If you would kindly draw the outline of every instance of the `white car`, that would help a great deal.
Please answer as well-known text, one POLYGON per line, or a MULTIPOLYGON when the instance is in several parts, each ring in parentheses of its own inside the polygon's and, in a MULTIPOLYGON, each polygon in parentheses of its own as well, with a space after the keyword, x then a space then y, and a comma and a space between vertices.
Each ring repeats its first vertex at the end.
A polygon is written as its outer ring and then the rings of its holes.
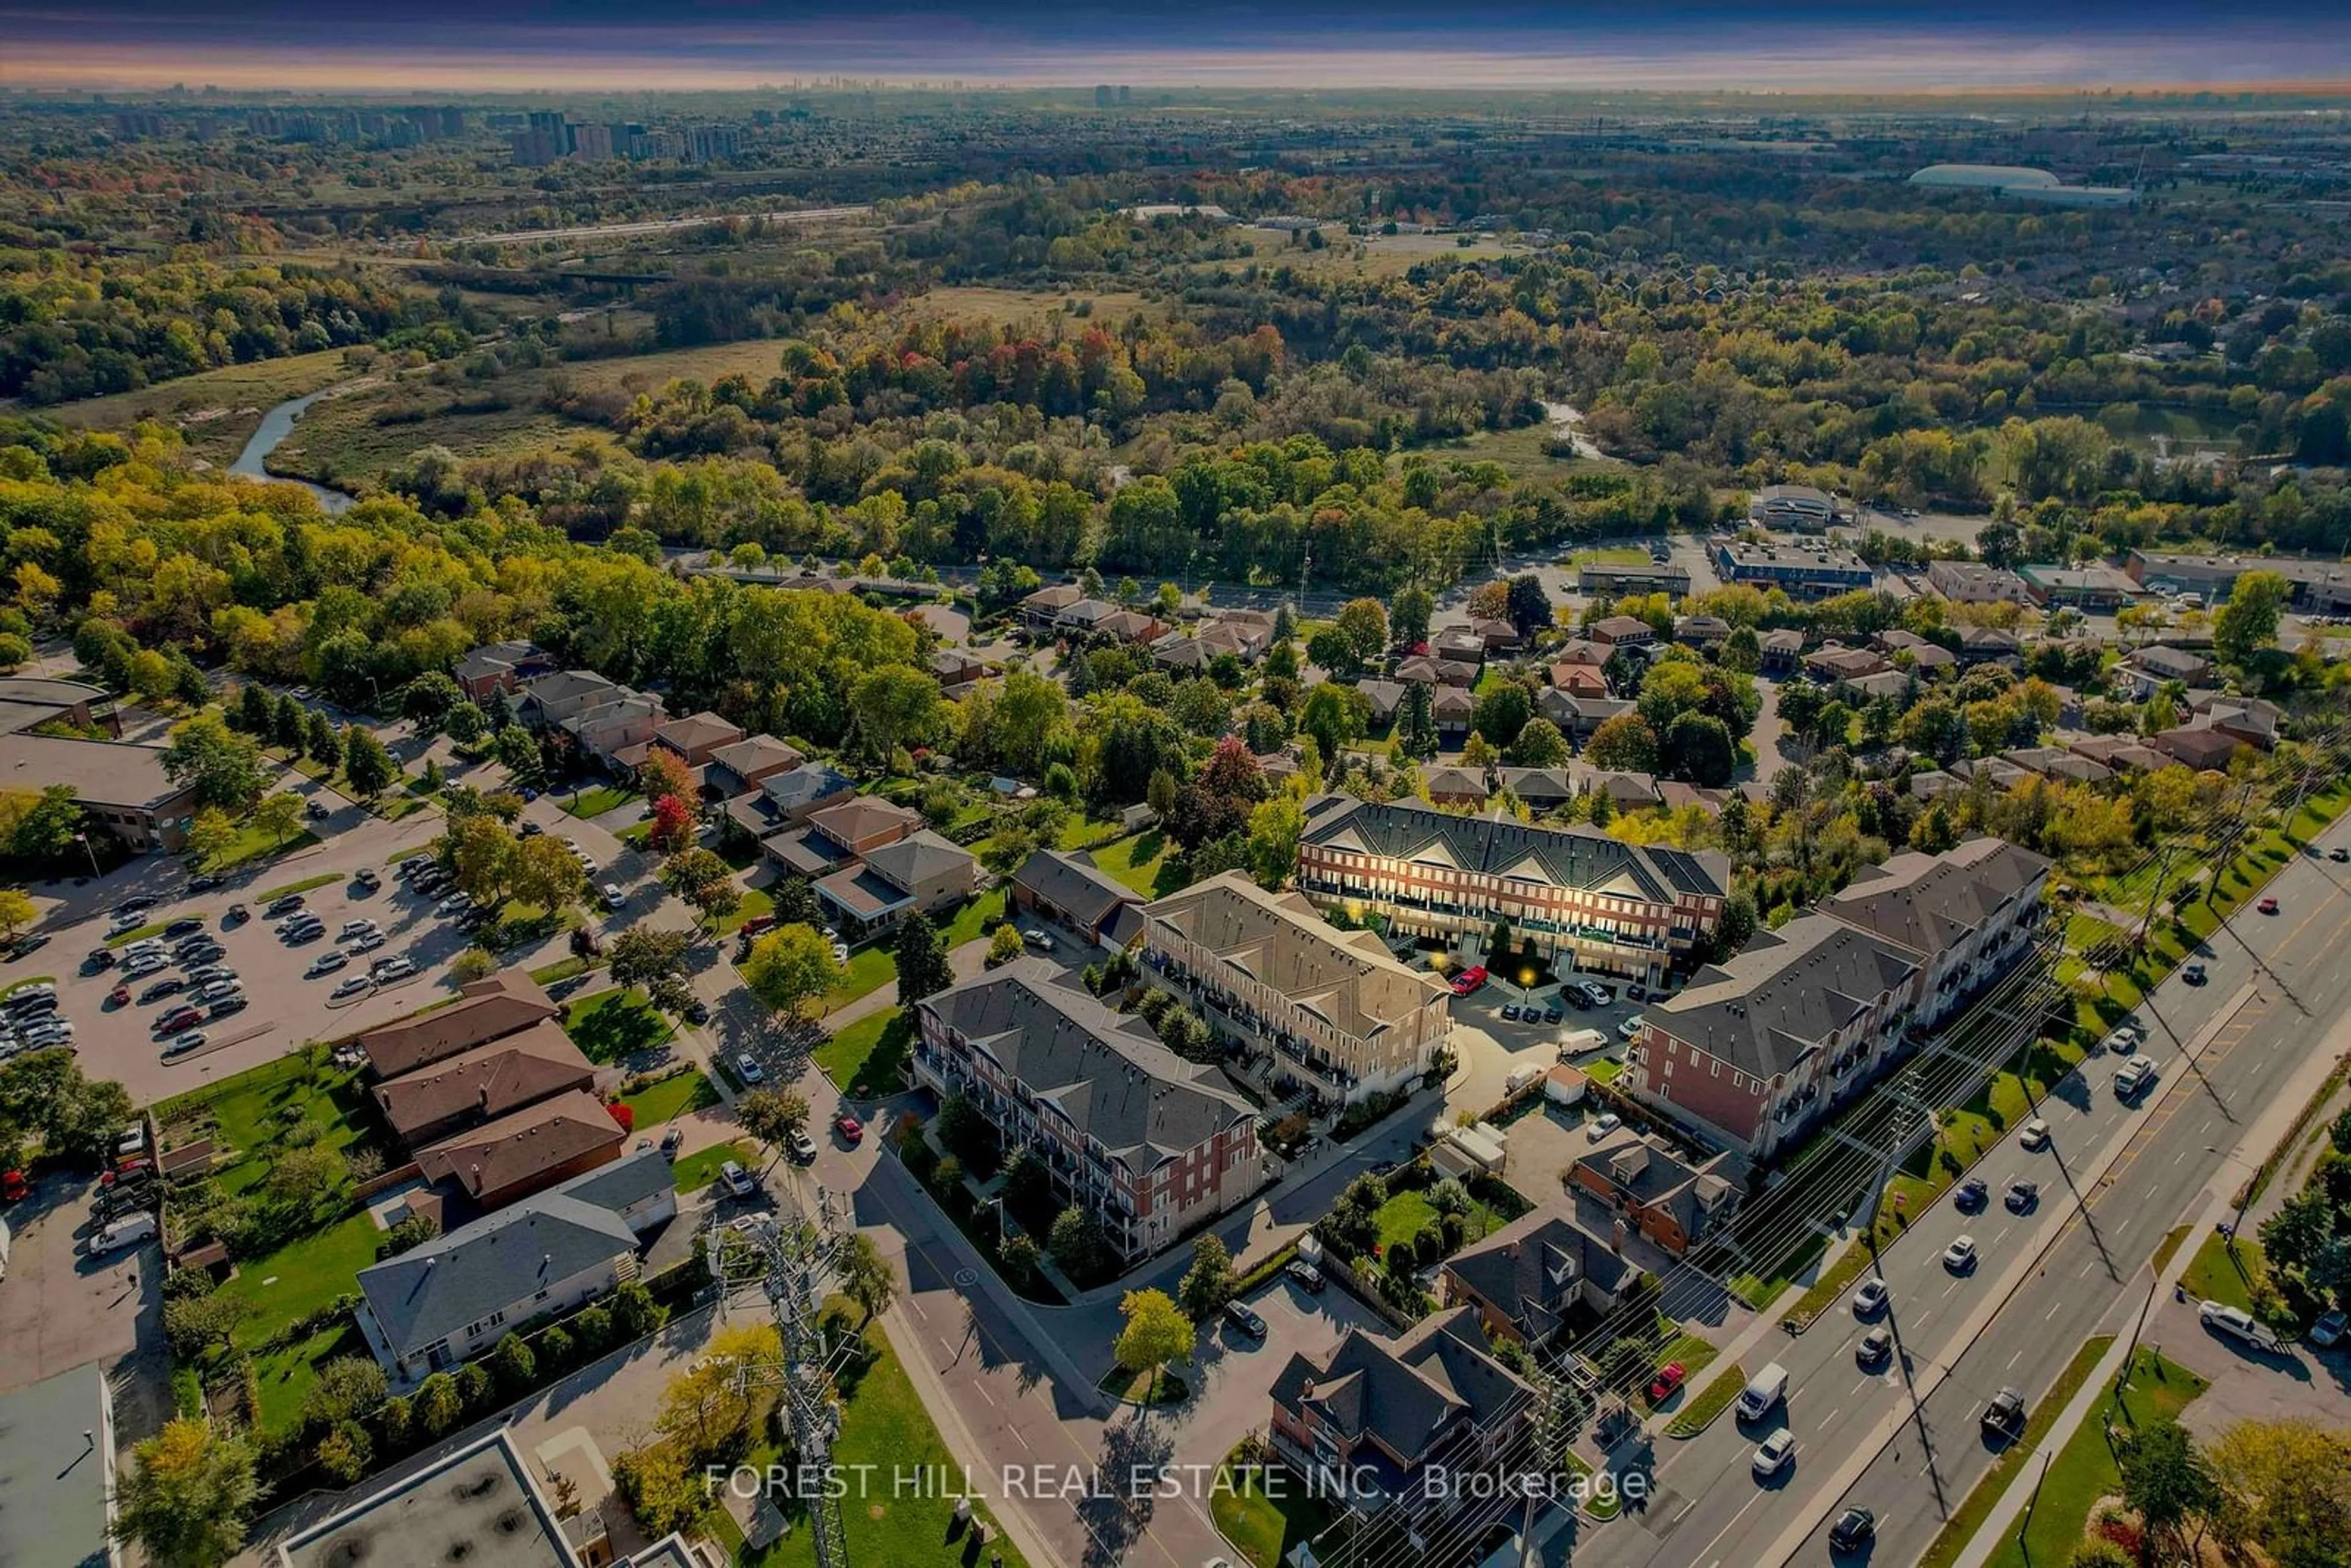
POLYGON ((137 955, 122 967, 125 979, 136 979, 156 973, 167 967, 167 960, 162 954, 150 952, 137 955))
POLYGON ((2037 1151, 2048 1146, 2051 1140, 2051 1129, 2045 1121, 2038 1117, 2033 1117, 2025 1123, 2020 1133, 2020 1145, 2028 1151, 2037 1151))
POLYGON ((766 1074, 760 1063, 748 1052, 738 1053, 736 1065, 738 1074, 746 1083, 757 1085, 765 1082, 766 1074))
POLYGON ((2103 1043, 2105 1049, 2120 1055, 2130 1055, 2145 1040, 2144 1031, 2136 1025, 2125 1024, 2111 1032, 2103 1043))
POLYGON ((720 1175, 724 1184, 733 1196, 742 1197, 750 1196, 758 1190, 756 1182, 739 1163, 729 1159, 722 1165, 720 1175))
POLYGON ((398 955, 382 961, 373 971, 378 983, 381 984, 411 976, 416 971, 413 961, 405 955, 398 955))
POLYGON ((1962 1235, 1952 1242, 1944 1252, 1942 1260, 1946 1268, 1954 1273, 1964 1273, 1972 1269, 1977 1260, 1976 1244, 1970 1236, 1962 1235))
POLYGON ((1589 1126, 1589 1135, 1594 1139, 1602 1138, 1611 1134, 1622 1125, 1621 1116, 1614 1113, 1606 1113, 1593 1121, 1589 1126))
POLYGON ((360 935, 350 944, 350 951, 356 955, 372 952, 385 946, 388 938, 381 933, 371 929, 360 935))
POLYGON ((374 982, 371 977, 362 975, 352 975, 339 982, 330 994, 331 998, 338 999, 355 995, 369 989, 374 982))
POLYGON ((600 888, 600 896, 608 909, 617 911, 626 904, 626 895, 617 883, 607 882, 600 888))
POLYGON ((1783 1427, 1769 1435, 1757 1448, 1751 1461, 1752 1473, 1759 1479, 1769 1479, 1786 1468, 1792 1457, 1795 1443, 1791 1430, 1783 1427))
POLYGON ((345 940, 374 932, 377 928, 377 924, 373 919, 363 917, 345 922, 338 930, 338 941, 345 940))
POLYGON ((1873 1316, 1884 1310, 1889 1301, 1889 1291, 1883 1279, 1874 1276, 1863 1282, 1854 1296, 1852 1309, 1856 1317, 1873 1316))
POLYGON ((835 941, 831 946, 831 955, 835 964, 845 965, 850 961, 850 949, 845 943, 835 941))
POLYGON ((310 977, 318 977, 343 968, 350 962, 350 956, 337 948, 319 953, 312 961, 305 974, 310 977))
POLYGON ((473 907, 473 902, 468 895, 460 893, 444 899, 437 905, 436 912, 442 916, 454 916, 465 914, 473 907))
POLYGON ((2241 1308, 2207 1299, 2199 1303, 2198 1313, 2200 1322, 2210 1329, 2238 1340, 2259 1351, 2274 1354, 2280 1350, 2281 1343, 2274 1333, 2241 1308))

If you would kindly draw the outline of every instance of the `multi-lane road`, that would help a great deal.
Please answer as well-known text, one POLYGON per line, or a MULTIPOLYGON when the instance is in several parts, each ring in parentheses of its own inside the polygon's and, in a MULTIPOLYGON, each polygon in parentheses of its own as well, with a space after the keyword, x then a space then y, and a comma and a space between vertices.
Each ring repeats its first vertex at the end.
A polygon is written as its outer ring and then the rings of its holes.
MULTIPOLYGON (((2045 1150, 2024 1151, 2012 1133, 1974 1167, 1991 1189, 1982 1211, 1962 1215, 1947 1194, 1882 1257, 1892 1301, 1879 1318, 1856 1319, 1849 1293, 1802 1334, 1767 1338, 1742 1363, 1750 1375, 1774 1357, 1792 1374, 1785 1406, 1750 1426, 1729 1414, 1691 1441, 1659 1440, 1656 1494, 1644 1513, 1584 1536, 1576 1556, 1593 1563, 1701 1567, 1830 1561, 1826 1527, 1846 1505, 1869 1506, 1879 1520, 1878 1540, 1865 1560, 1891 1566, 1914 1563, 2001 1451, 1980 1417, 2000 1388, 2016 1387, 2035 1406, 2092 1333, 2129 1331, 2150 1288, 2147 1265, 2166 1231, 2196 1215, 2252 1124, 2351 1012, 2351 969, 2329 960, 2351 936, 2351 873, 2309 857, 2286 867, 2273 884, 2282 913, 2267 917, 2247 908, 2209 943, 2207 985, 2169 980, 2138 1010, 2152 1037, 2139 1053, 2159 1066, 2158 1084, 2128 1103, 2113 1088, 2126 1058, 2093 1056, 2040 1107, 2053 1134, 2045 1150), (1755 1443, 1783 1424, 1796 1437, 1795 1463, 1772 1482, 1758 1484, 1749 1468, 1755 1443), (1893 1360, 1874 1369, 1857 1363, 1858 1341, 1876 1322, 1894 1331, 1893 1360), (2038 1182, 2038 1206, 2019 1215, 2002 1202, 2011 1180, 2038 1182), (1964 1233, 1980 1255, 1972 1270, 1948 1269, 1943 1249, 1964 1233)), ((2340 827, 2323 841, 2351 841, 2340 827)))

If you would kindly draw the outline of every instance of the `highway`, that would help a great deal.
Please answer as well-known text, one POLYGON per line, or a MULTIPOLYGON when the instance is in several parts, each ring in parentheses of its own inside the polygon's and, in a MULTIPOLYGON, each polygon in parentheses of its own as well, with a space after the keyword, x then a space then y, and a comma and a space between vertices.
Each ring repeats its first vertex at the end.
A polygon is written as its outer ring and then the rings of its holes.
MULTIPOLYGON (((2274 918, 2245 909, 2209 943, 2207 986, 2168 980, 2137 1012, 2152 1037, 2139 1053, 2159 1065, 2159 1082, 2131 1106, 2112 1089, 2124 1058, 2091 1057, 2042 1106, 2053 1137, 2039 1154, 2006 1138, 1973 1168, 1991 1189, 1984 1210, 1962 1216, 1947 1194, 1882 1259, 1892 1302, 1879 1320, 1857 1321, 1846 1297, 1802 1335, 1768 1338, 1742 1364, 1750 1375, 1774 1355, 1792 1375, 1785 1407, 1748 1427, 1728 1414, 1697 1439, 1657 1439, 1656 1495, 1644 1513, 1584 1535, 1577 1557, 1596 1563, 1660 1565, 1827 1562, 1826 1525, 1847 1504, 1870 1506, 1880 1521, 1877 1544, 1854 1560, 1896 1566, 1915 1562, 1999 1453, 1979 1425, 1984 1406, 2002 1385, 2018 1388, 2034 1406, 2091 1333, 2128 1331, 2147 1297, 2145 1266, 2166 1231, 2202 1209, 2201 1197, 2260 1114, 2351 1006, 2351 968, 2329 960, 2351 936, 2351 875, 2335 864, 2301 857, 2271 884, 2283 907, 2274 918), (1795 1461, 1771 1483, 1758 1484, 1749 1467, 1755 1444, 1783 1422, 1796 1437, 1795 1461), (1858 1340, 1880 1320, 1896 1333, 1894 1360, 1873 1371, 1856 1364, 1858 1340), (2040 1183, 2038 1207, 2020 1216, 2001 1201, 2010 1180, 2022 1176, 2040 1183), (1971 1271, 1948 1270, 1941 1253, 1961 1233, 1973 1237, 1980 1258, 1971 1271)), ((2340 824, 2322 842, 2351 841, 2340 824)))

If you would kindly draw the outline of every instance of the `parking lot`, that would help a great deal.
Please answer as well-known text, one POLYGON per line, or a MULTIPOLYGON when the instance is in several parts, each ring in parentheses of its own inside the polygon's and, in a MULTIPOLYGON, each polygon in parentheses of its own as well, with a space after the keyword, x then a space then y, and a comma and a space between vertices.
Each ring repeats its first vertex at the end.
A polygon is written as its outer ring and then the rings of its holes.
POLYGON ((1451 1040, 1460 1058, 1463 1077, 1448 1087, 1447 1105, 1454 1109, 1485 1109, 1503 1098, 1510 1074, 1526 1066, 1544 1071, 1558 1061, 1559 1042, 1576 1030, 1599 1030, 1606 1039, 1603 1047, 1582 1052, 1573 1059, 1579 1065, 1602 1058, 1621 1058, 1627 1042, 1619 1031, 1625 1020, 1641 1012, 1646 1003, 1632 1001, 1625 994, 1625 983, 1610 977, 1575 976, 1573 981, 1592 980, 1614 993, 1605 1005, 1579 1009, 1558 998, 1556 986, 1529 991, 1495 980, 1450 1004, 1456 1028, 1451 1040), (1557 1022, 1548 1021, 1548 1011, 1556 1005, 1562 1016, 1557 1022), (1505 1009, 1520 1010, 1519 1018, 1505 1017, 1505 1009))
POLYGON ((165 1376, 161 1350, 161 1271, 153 1242, 91 1260, 80 1250, 90 1224, 91 1184, 89 1177, 51 1174, 37 1180, 26 1198, 10 1206, 5 1216, 12 1233, 11 1253, 0 1298, 0 1394, 92 1362, 104 1368, 117 1391, 119 1436, 126 1446, 160 1427, 165 1376), (149 1375, 132 1375, 142 1340, 156 1363, 149 1375))

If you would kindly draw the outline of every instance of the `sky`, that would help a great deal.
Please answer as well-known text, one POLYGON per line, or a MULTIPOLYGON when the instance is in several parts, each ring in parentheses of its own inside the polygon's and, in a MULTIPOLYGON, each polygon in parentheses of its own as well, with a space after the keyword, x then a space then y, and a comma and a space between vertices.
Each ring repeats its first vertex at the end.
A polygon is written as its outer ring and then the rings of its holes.
POLYGON ((2281 0, 2221 6, 2206 0, 1806 0, 1792 5, 1697 3, 1520 4, 1316 0, 1275 4, 1017 0, 0 0, 0 87, 159 88, 177 84, 315 90, 741 89, 832 75, 1041 86, 1115 83, 1237 89, 1387 87, 1916 91, 1967 89, 2335 85, 2351 82, 2351 2, 2281 0))

